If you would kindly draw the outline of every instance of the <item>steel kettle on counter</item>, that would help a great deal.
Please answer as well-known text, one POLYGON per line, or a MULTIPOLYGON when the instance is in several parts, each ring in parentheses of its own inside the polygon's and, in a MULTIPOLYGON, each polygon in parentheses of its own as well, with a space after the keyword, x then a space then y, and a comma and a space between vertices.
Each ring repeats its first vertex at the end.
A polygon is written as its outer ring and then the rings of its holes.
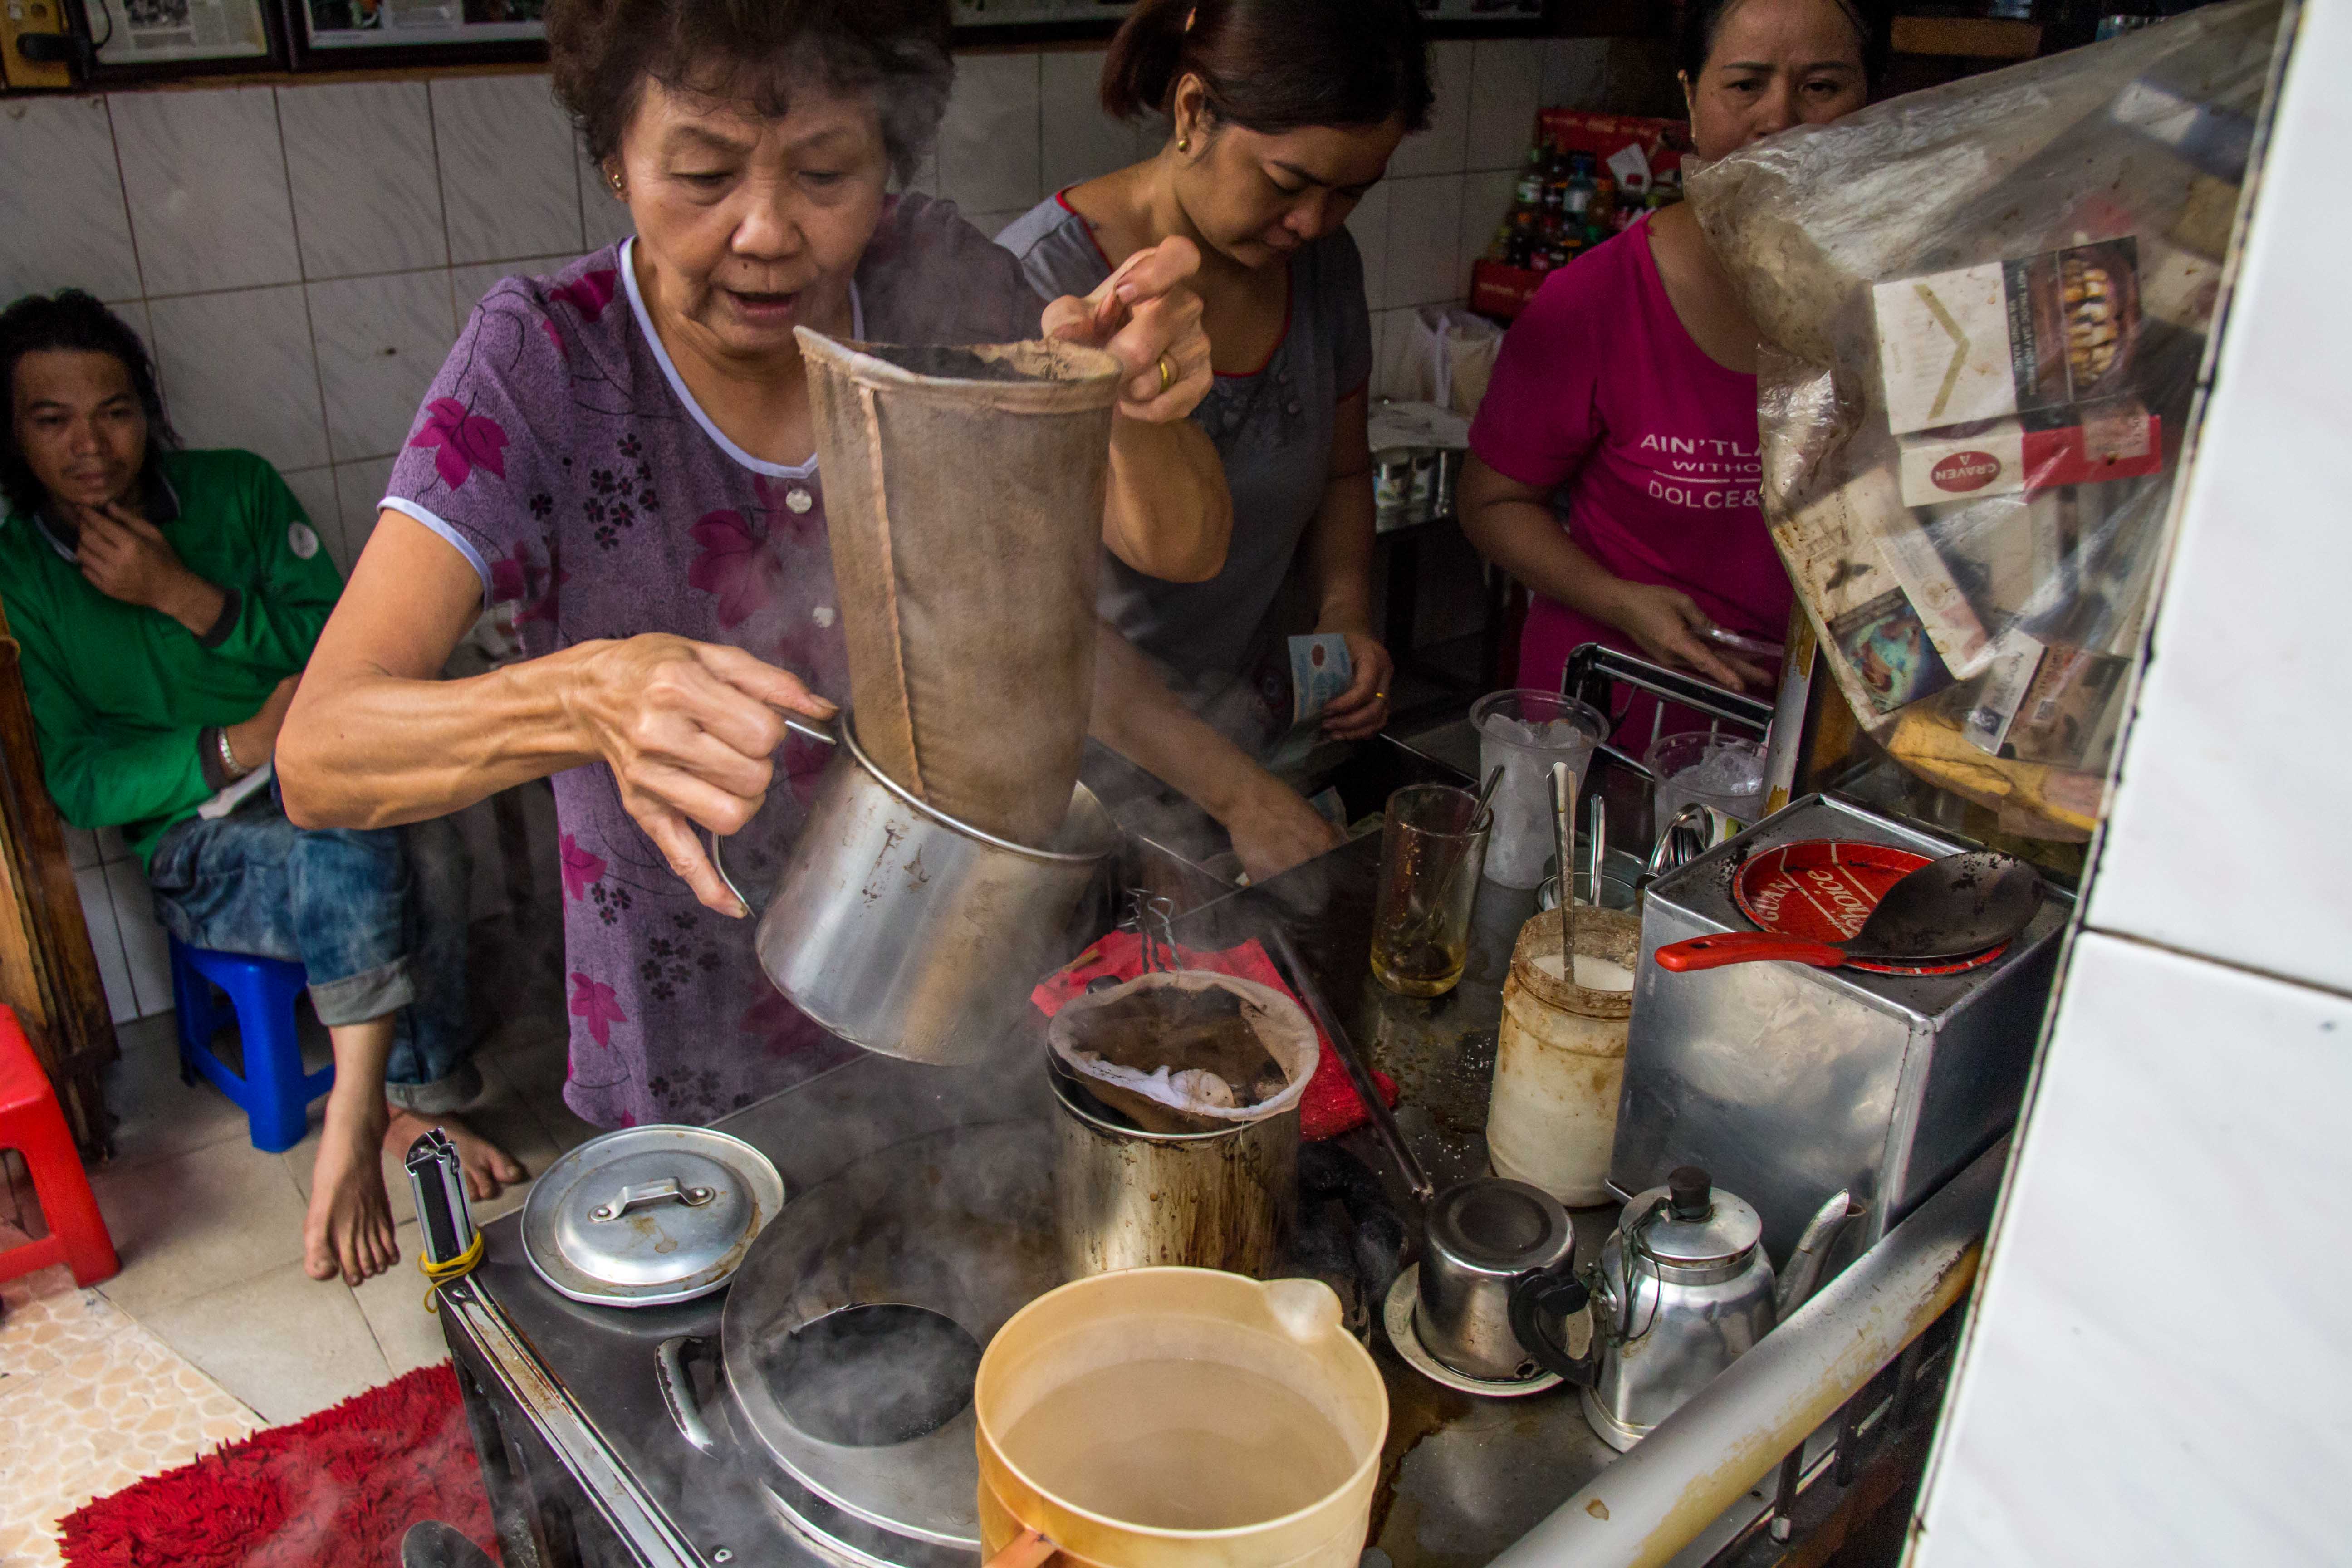
POLYGON ((1586 1416, 1598 1434, 1618 1450, 1626 1451, 1758 1342, 1808 1295, 1837 1233, 1856 1212, 1842 1191, 1814 1216, 1780 1281, 1761 1245, 1762 1222, 1755 1208, 1737 1195, 1715 1187, 1706 1170, 1687 1165, 1672 1171, 1666 1185, 1643 1192, 1627 1203, 1595 1266, 1577 1275, 1555 1271, 1524 1275, 1512 1290, 1513 1334, 1538 1363, 1579 1385, 1586 1416), (1592 1329, 1583 1353, 1570 1354, 1558 1331, 1564 1320, 1589 1305, 1592 1329))

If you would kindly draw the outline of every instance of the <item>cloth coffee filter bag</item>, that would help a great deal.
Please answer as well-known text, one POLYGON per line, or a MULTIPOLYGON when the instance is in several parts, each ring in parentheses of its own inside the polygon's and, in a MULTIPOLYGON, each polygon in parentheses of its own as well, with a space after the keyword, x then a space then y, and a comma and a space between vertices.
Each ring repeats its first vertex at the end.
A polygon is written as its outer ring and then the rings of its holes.
POLYGON ((1296 1002, 1273 987, 1231 975, 1192 970, 1148 973, 1101 992, 1076 995, 1055 1012, 1048 1029, 1048 1046, 1089 1091, 1156 1133, 1200 1131, 1277 1115, 1297 1108, 1319 1062, 1320 1046, 1314 1026, 1296 1002))
POLYGON ((803 328, 795 331, 809 375, 835 571, 848 651, 853 726, 867 756, 893 783, 961 824, 1022 846, 1051 848, 1075 786, 1091 701, 1096 588, 1111 426, 1121 367, 1110 353, 1051 340, 956 349, 841 342, 803 328))

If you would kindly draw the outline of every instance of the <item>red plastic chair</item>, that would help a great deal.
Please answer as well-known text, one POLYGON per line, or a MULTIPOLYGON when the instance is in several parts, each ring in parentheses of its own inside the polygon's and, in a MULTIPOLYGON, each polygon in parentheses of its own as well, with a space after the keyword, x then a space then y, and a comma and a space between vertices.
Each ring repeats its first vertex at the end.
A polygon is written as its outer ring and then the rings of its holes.
POLYGON ((48 1237, 0 1251, 0 1279, 12 1279, 61 1261, 68 1264, 79 1285, 89 1287, 119 1273, 119 1260, 54 1092, 11 1008, 0 1004, 0 1148, 15 1148, 24 1156, 50 1232, 48 1237))

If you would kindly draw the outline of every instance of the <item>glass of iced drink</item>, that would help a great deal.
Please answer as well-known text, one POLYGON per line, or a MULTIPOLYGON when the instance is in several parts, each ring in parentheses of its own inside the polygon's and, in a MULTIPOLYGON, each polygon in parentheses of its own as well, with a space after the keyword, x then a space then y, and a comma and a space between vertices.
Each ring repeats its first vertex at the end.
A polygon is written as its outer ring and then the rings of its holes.
POLYGON ((1608 731, 1604 717, 1591 705, 1540 689, 1518 689, 1492 692, 1472 706, 1471 719, 1480 739, 1479 777, 1483 780, 1499 765, 1505 771, 1490 805, 1494 818, 1484 875, 1506 887, 1533 889, 1542 882, 1554 848, 1549 774, 1554 762, 1567 763, 1573 785, 1580 788, 1594 750, 1608 731))
POLYGON ((1683 805, 1694 801, 1704 803, 1743 827, 1760 820, 1765 751, 1761 743, 1743 737, 1700 731, 1664 734, 1652 743, 1643 761, 1655 780, 1654 822, 1662 831, 1683 805))
POLYGON ((1388 801, 1383 827, 1381 868, 1375 907, 1370 955, 1372 973, 1388 989, 1408 996, 1435 996, 1453 989, 1465 967, 1471 916, 1490 835, 1471 792, 1445 785, 1412 785, 1395 792, 1388 801))

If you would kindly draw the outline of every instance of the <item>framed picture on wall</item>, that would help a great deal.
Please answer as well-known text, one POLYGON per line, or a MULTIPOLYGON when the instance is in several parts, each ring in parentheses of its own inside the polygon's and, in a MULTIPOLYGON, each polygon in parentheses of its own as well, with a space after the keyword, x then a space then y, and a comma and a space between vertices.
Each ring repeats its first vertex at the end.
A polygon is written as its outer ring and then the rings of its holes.
POLYGON ((167 79, 269 68, 285 63, 282 30, 272 0, 77 0, 89 45, 88 85, 100 88, 167 79))
POLYGON ((378 64, 434 64, 532 60, 545 57, 544 0, 283 0, 295 69, 320 69, 378 64))
POLYGON ((949 13, 958 44, 1080 40, 1108 38, 1132 7, 1132 0, 951 0, 949 13))

